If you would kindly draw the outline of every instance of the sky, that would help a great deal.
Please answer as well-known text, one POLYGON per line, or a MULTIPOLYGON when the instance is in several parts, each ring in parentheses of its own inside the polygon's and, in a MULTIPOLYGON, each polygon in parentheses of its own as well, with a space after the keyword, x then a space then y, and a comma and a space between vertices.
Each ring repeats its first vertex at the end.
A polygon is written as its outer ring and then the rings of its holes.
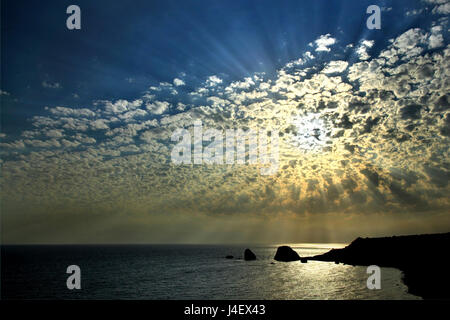
MULTIPOLYGON (((348 242, 359 236, 383 236, 450 231, 449 172, 449 148, 450 122, 449 107, 450 67, 449 24, 450 0, 345 1, 341 0, 240 0, 132 1, 75 1, 81 10, 81 30, 68 30, 66 9, 73 1, 40 1, 6 0, 1 2, 1 122, 0 139, 2 243, 253 243, 348 242), (277 172, 269 175, 261 174, 261 163, 180 164, 172 162, 173 132, 184 129, 193 136, 195 122, 201 121, 204 130, 253 130, 273 141, 275 135, 279 140, 277 172), (381 8, 381 29, 368 29, 366 8, 373 4, 381 8)), ((210 143, 199 141, 204 148, 221 146, 217 137, 210 143)))

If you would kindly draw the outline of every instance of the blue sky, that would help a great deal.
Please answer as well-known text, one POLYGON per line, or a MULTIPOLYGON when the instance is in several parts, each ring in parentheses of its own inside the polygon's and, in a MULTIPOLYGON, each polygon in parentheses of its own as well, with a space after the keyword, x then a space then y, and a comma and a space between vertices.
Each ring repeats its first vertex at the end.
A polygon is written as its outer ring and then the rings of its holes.
POLYGON ((450 0, 349 1, 341 0, 273 1, 269 0, 109 1, 76 1, 81 10, 81 30, 66 29, 66 9, 73 1, 5 1, 1 2, 1 147, 3 240, 11 243, 162 242, 245 242, 348 241, 356 236, 447 231, 450 226, 448 191, 450 118, 449 107, 449 26, 450 0), (201 120, 204 126, 221 130, 232 128, 279 131, 280 144, 280 169, 274 176, 261 176, 257 167, 248 165, 174 165, 170 160, 173 132, 180 127, 192 131, 194 120, 201 120), (369 30, 366 26, 368 5, 381 7, 381 30, 369 30))
MULTIPOLYGON (((180 93, 194 89, 211 75, 219 75, 229 82, 251 75, 255 72, 264 72, 270 75, 308 49, 308 44, 321 35, 330 33, 339 39, 338 45, 342 47, 350 43, 356 43, 363 39, 377 40, 374 51, 384 46, 387 40, 415 25, 428 24, 431 20, 418 16, 400 17, 395 13, 421 6, 420 1, 377 1, 380 7, 393 9, 383 13, 383 22, 387 26, 379 30, 369 30, 364 26, 368 16, 364 11, 374 1, 270 1, 136 1, 131 5, 122 0, 112 4, 108 1, 77 1, 82 11, 82 30, 72 31, 65 28, 66 10, 71 1, 3 1, 2 20, 3 35, 2 40, 3 90, 13 95, 2 102, 2 126, 4 132, 16 132, 27 125, 26 121, 31 115, 44 114, 44 106, 70 105, 75 107, 88 106, 95 100, 131 99, 137 97, 150 86, 170 81, 186 73, 187 85, 180 93)), ((354 52, 349 51, 342 56, 345 61, 355 61, 354 52)), ((318 58, 330 59, 326 56, 318 58)))

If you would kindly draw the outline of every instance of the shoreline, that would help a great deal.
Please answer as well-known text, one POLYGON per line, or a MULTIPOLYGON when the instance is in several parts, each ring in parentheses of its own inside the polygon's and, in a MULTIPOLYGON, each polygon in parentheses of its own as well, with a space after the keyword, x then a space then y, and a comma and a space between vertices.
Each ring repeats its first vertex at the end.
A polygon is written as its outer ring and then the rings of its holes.
POLYGON ((447 274, 448 270, 445 256, 446 256, 450 247, 450 233, 444 233, 440 234, 434 234, 399 236, 376 238, 357 238, 347 246, 341 249, 333 249, 323 254, 305 258, 308 260, 323 261, 363 266, 376 265, 380 267, 392 267, 401 270, 403 274, 402 280, 408 288, 408 293, 427 299, 450 299, 450 280, 447 274))

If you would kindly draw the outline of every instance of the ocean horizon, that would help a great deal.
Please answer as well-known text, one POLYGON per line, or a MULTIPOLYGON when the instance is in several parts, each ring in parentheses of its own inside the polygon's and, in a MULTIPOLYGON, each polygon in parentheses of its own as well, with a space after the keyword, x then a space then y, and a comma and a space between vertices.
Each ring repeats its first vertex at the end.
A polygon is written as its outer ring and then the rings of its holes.
MULTIPOLYGON (((353 299, 382 300, 413 300, 422 298, 409 294, 406 286, 402 281, 402 272, 394 268, 381 268, 381 290, 371 290, 367 288, 367 267, 336 264, 331 262, 311 261, 307 263, 295 262, 278 262, 273 259, 278 245, 196 244, 86 244, 82 245, 1 245, 2 277, 1 298, 6 300, 87 299, 109 300, 113 299, 162 300, 287 300, 324 300, 344 300, 353 299), (81 274, 81 290, 69 290, 66 285, 67 278, 71 275, 65 272, 70 265, 79 266, 81 274), (244 261, 243 256, 245 248, 250 248, 258 258, 254 261, 244 261), (226 260, 225 256, 234 256, 226 260)), ((293 243, 289 244, 302 257, 312 256, 324 253, 333 248, 343 248, 345 244, 293 243)))

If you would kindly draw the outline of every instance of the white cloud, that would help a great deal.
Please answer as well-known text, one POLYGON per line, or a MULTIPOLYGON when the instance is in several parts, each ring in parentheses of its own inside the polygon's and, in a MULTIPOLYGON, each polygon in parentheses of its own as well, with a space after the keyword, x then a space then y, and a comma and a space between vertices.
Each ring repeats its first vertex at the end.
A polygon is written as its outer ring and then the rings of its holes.
POLYGON ((133 110, 141 106, 143 102, 141 99, 137 99, 131 102, 123 99, 120 99, 113 103, 109 101, 103 101, 105 104, 105 109, 108 113, 117 114, 122 113, 129 110, 133 110))
POLYGON ((450 14, 450 2, 435 7, 432 12, 435 14, 450 14))
POLYGON ((181 86, 185 85, 185 83, 182 79, 176 78, 173 80, 173 84, 176 86, 181 86))
POLYGON ((137 110, 132 110, 124 113, 118 116, 120 119, 125 120, 127 121, 137 117, 143 117, 147 115, 147 113, 145 110, 141 109, 135 109, 137 110))
POLYGON ((440 47, 441 47, 444 45, 444 41, 443 37, 441 33, 442 31, 442 27, 440 26, 436 26, 431 29, 431 34, 429 38, 428 48, 433 49, 440 47))
POLYGON ((408 30, 398 37, 393 41, 393 47, 397 50, 397 54, 404 55, 406 59, 419 55, 423 50, 422 46, 427 45, 427 34, 423 32, 420 28, 414 28, 408 30))
POLYGON ((307 51, 304 55, 305 58, 307 59, 311 59, 311 60, 315 58, 313 54, 309 51, 307 51))
POLYGON ((450 12, 450 1, 448 0, 424 0, 424 1, 433 5, 435 5, 435 6, 432 11, 433 14, 449 14, 450 12))
POLYGON ((216 85, 221 83, 224 81, 215 75, 213 75, 208 78, 206 82, 208 86, 216 86, 216 85))
POLYGON ((367 60, 371 57, 370 56, 367 51, 368 49, 372 48, 375 42, 372 40, 363 40, 356 50, 356 52, 358 55, 360 60, 367 60))
POLYGON ((328 52, 332 49, 328 48, 329 47, 335 44, 336 43, 336 39, 331 37, 330 33, 325 35, 322 35, 316 40, 314 42, 316 46, 316 47, 315 51, 319 51, 317 52, 324 51, 328 52))
POLYGON ((93 117, 97 114, 96 113, 89 109, 85 108, 80 109, 76 109, 64 107, 58 107, 60 106, 52 108, 46 107, 45 110, 47 110, 52 114, 56 116, 66 116, 85 117, 93 117))
POLYGON ((372 48, 375 42, 374 40, 364 40, 360 43, 364 46, 368 48, 372 48))
POLYGON ((182 111, 181 112, 185 110, 187 106, 184 104, 180 102, 177 104, 177 106, 176 110, 178 111, 182 111))
POLYGON ((327 64, 323 71, 323 73, 327 74, 336 73, 342 73, 347 68, 348 64, 348 62, 340 60, 341 61, 332 61, 327 64))
POLYGON ((150 111, 149 112, 156 115, 160 115, 166 112, 169 108, 169 103, 165 101, 154 101, 153 103, 147 104, 146 108, 150 111))
POLYGON ((230 84, 225 90, 227 91, 231 91, 235 89, 248 89, 253 86, 255 85, 255 83, 251 77, 247 77, 243 80, 245 81, 237 81, 230 84))

